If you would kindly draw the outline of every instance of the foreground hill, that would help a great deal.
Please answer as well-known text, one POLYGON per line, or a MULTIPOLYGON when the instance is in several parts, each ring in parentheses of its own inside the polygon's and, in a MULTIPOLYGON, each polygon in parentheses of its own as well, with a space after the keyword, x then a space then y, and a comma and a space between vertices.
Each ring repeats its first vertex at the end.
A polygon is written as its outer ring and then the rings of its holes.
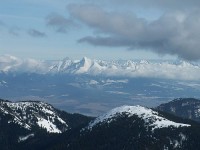
POLYGON ((199 149, 200 145, 197 141, 200 136, 199 131, 200 131, 200 127, 197 123, 179 118, 160 112, 155 111, 151 109, 140 106, 124 106, 113 109, 104 115, 98 117, 92 121, 85 127, 80 130, 80 132, 76 132, 76 137, 73 133, 73 136, 64 136, 59 139, 64 139, 63 142, 59 141, 58 144, 52 145, 51 149, 81 149, 89 150, 96 149, 109 150, 124 149, 129 150, 136 149, 134 150, 149 149, 199 149))
POLYGON ((70 114, 56 109, 49 104, 37 101, 9 102, 11 101, 0 100, 0 142, 1 148, 6 149, 12 149, 14 144, 16 145, 29 139, 33 139, 37 138, 38 134, 46 135, 62 133, 66 131, 86 123, 91 120, 91 118, 78 114, 70 114))

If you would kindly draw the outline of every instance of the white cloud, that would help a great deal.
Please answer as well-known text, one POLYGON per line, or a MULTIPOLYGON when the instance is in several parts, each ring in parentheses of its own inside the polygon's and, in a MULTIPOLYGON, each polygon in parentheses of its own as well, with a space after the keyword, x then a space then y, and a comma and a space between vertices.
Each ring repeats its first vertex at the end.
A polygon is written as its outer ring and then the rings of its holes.
POLYGON ((82 5, 74 4, 68 5, 68 9, 72 17, 85 24, 91 28, 95 31, 96 35, 92 35, 86 36, 78 40, 79 43, 86 42, 93 45, 98 46, 121 47, 126 47, 131 50, 150 50, 159 54, 168 54, 173 55, 189 60, 196 60, 200 59, 200 47, 199 38, 200 32, 198 28, 200 25, 200 16, 199 10, 193 9, 189 11, 177 10, 170 11, 165 13, 155 20, 149 21, 146 19, 138 17, 136 14, 119 13, 118 11, 107 11, 103 9, 99 6, 86 4, 82 5))

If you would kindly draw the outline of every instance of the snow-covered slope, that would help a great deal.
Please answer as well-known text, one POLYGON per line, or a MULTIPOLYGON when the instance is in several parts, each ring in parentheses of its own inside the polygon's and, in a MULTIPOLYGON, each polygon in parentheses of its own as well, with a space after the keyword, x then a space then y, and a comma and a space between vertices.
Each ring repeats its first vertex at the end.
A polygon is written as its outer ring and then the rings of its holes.
POLYGON ((12 56, 6 55, 2 55, 4 56, 0 56, 0 72, 17 72, 22 73, 20 72, 44 74, 51 73, 56 74, 58 73, 77 74, 102 75, 107 76, 133 77, 163 78, 167 79, 192 80, 199 80, 200 78, 199 73, 200 75, 200 64, 192 64, 184 61, 174 62, 170 62, 166 61, 162 62, 149 62, 144 60, 138 61, 129 60, 123 61, 117 61, 92 60, 86 57, 80 60, 70 60, 69 57, 59 61, 45 61, 30 59, 22 59, 12 56))
POLYGON ((183 127, 187 127, 191 125, 187 124, 177 123, 169 120, 159 115, 159 113, 151 109, 147 108, 137 105, 138 106, 124 106, 118 107, 113 109, 107 113, 101 116, 100 116, 90 123, 87 128, 90 129, 91 129, 95 126, 101 124, 108 123, 108 124, 115 120, 122 115, 125 115, 129 117, 136 115, 138 117, 144 120, 146 128, 147 127, 151 127, 153 131, 155 129, 161 128, 176 127, 174 128, 183 127))
POLYGON ((4 114, 5 115, 10 115, 13 117, 7 122, 9 123, 13 122, 28 130, 30 130, 35 127, 39 127, 47 130, 47 132, 52 133, 60 133, 67 130, 68 129, 68 125, 67 124, 60 116, 56 109, 54 109, 51 105, 41 102, 29 102, 31 101, 23 102, 16 102, 4 101, 0 101, 0 112, 4 114))

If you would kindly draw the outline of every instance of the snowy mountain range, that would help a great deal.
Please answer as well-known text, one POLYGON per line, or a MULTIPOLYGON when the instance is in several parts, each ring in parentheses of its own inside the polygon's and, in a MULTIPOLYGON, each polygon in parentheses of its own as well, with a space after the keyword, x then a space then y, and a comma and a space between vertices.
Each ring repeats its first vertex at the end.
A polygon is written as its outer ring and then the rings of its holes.
POLYGON ((199 80, 200 66, 198 63, 194 64, 188 62, 182 61, 172 62, 166 61, 156 62, 154 61, 150 62, 143 60, 139 61, 127 60, 123 61, 121 60, 117 61, 93 60, 86 57, 80 60, 72 60, 68 58, 58 61, 44 61, 46 60, 41 61, 32 59, 21 59, 13 56, 7 55, 0 55, 0 71, 5 73, 10 72, 25 73, 23 72, 30 73, 45 74, 49 73, 53 74, 57 73, 72 74, 76 74, 76 75, 80 74, 99 75, 107 76, 130 77, 137 77, 160 78, 170 79, 189 80, 199 80))

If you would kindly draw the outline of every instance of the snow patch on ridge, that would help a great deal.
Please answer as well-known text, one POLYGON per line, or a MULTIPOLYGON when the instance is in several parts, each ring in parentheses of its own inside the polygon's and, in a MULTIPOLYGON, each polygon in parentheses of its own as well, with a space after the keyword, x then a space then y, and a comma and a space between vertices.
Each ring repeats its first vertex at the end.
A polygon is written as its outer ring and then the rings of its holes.
POLYGON ((20 136, 18 140, 19 143, 25 141, 31 137, 34 137, 34 134, 33 133, 25 136, 20 136))
POLYGON ((56 126, 56 125, 51 122, 50 121, 43 118, 38 118, 38 120, 37 124, 41 127, 46 129, 48 131, 46 132, 53 133, 61 133, 61 132, 56 126))

